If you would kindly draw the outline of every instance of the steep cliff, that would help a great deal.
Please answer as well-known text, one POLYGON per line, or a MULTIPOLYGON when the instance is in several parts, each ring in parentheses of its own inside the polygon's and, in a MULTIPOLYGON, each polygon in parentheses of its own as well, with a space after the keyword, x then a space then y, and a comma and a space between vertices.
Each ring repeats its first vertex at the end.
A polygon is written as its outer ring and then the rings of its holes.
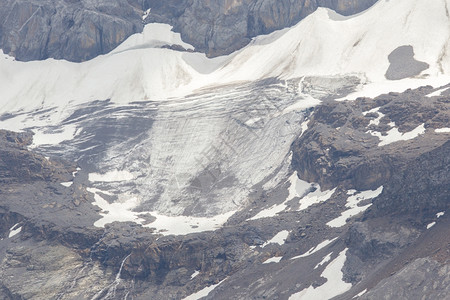
POLYGON ((83 1, 75 0, 59 1, 1 0, 0 5, 0 46, 4 52, 24 61, 35 60, 42 60, 47 58, 64 59, 75 61, 83 61, 110 51, 132 34, 141 31, 143 27, 141 20, 141 8, 132 1, 121 0, 109 1, 83 1))
POLYGON ((348 15, 362 11, 372 5, 376 0, 353 1, 347 0, 310 0, 282 1, 244 0, 240 1, 222 0, 171 0, 167 1, 153 0, 115 0, 111 1, 73 0, 44 1, 22 0, 0 0, 0 47, 3 52, 23 61, 42 60, 47 58, 64 59, 77 62, 87 60, 110 51, 132 34, 141 31, 145 23, 158 22, 171 24, 184 40, 194 46, 197 51, 205 52, 210 56, 228 54, 244 46, 256 35, 269 33, 295 24, 321 6, 330 7, 343 14, 348 15))

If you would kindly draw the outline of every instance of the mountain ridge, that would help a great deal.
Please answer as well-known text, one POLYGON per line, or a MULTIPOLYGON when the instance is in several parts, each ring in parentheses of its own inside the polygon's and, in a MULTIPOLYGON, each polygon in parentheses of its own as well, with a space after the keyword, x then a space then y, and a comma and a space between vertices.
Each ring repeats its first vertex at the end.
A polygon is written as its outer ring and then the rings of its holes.
POLYGON ((133 0, 96 1, 87 0, 60 1, 2 0, 0 8, 0 48, 6 53, 21 61, 40 60, 49 58, 62 59, 76 62, 85 61, 109 52, 121 43, 132 34, 142 32, 143 24, 156 22, 170 24, 189 43, 195 46, 196 50, 214 56, 228 54, 245 46, 254 36, 271 32, 294 24, 311 13, 319 6, 325 6, 337 9, 341 12, 351 14, 362 11, 372 5, 376 0, 353 1, 347 0, 324 0, 316 1, 296 0, 294 4, 286 0, 281 6, 275 1, 247 0, 238 2, 219 0, 210 1, 200 0, 167 1, 133 0), (271 22, 264 22, 264 14, 269 18, 271 22), (279 12, 276 7, 283 7, 279 12), (235 28, 230 30, 230 26, 235 28))

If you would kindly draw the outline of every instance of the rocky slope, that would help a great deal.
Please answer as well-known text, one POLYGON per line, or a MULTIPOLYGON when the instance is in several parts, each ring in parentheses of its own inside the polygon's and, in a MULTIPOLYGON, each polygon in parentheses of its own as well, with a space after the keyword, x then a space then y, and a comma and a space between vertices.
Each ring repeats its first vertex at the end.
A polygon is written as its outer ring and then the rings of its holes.
POLYGON ((450 160, 450 80, 447 73, 448 1, 386 0, 358 17, 345 18, 323 8, 290 30, 259 38, 234 56, 212 59, 185 49, 192 49, 185 41, 211 56, 235 51, 255 36, 291 25, 323 5, 346 15, 368 8, 374 1, 329 0, 267 1, 259 0, 225 1, 212 0, 148 1, 0 1, 0 47, 20 60, 59 58, 85 62, 48 61, 21 63, 6 55, 1 55, 0 127, 22 132, 0 130, 0 298, 5 299, 289 299, 445 299, 449 297, 450 231, 450 160), (116 50, 98 58, 149 22, 167 22, 182 34, 183 41, 164 24, 153 24, 144 28, 155 31, 134 36, 116 50), (194 77, 199 85, 178 95, 171 95, 194 77), (392 28, 390 34, 379 36, 380 28, 392 28), (432 23, 435 35, 421 29, 432 23), (403 18, 381 20, 379 15, 403 18))
POLYGON ((23 61, 40 60, 48 58, 63 59, 79 62, 84 61, 109 52, 133 33, 141 32, 144 23, 158 22, 171 24, 185 41, 195 46, 196 50, 214 56, 228 54, 246 45, 252 37, 296 24, 300 20, 314 11, 320 6, 329 7, 347 15, 359 12, 371 6, 376 0, 353 1, 347 0, 283 1, 281 4, 277 1, 247 0, 243 1, 206 0, 159 1, 145 0, 83 1, 71 0, 64 1, 0 0, 0 47, 3 52, 23 61))
POLYGON ((446 175, 449 171, 449 144, 447 134, 435 132, 450 123, 449 100, 444 97, 427 97, 431 92, 431 87, 426 87, 416 90, 408 90, 401 94, 395 93, 380 96, 374 99, 359 99, 353 102, 331 102, 319 107, 311 119, 309 124, 312 128, 294 143, 293 165, 298 171, 300 177, 308 181, 318 182, 324 187, 331 187, 340 184, 359 190, 374 189, 382 184, 389 197, 380 197, 375 206, 380 210, 387 209, 392 212, 417 214, 444 208, 448 205, 449 179, 446 175), (430 133, 422 135, 419 129, 417 138, 407 139, 407 133, 422 127, 430 133), (390 142, 398 138, 402 142, 390 142), (380 143, 379 133, 383 139, 380 143), (395 193, 395 199, 391 199, 395 193))
POLYGON ((6 299, 120 299, 130 297, 134 299, 182 299, 209 286, 217 286, 205 299, 299 299, 311 286, 319 288, 332 279, 323 274, 344 255, 342 280, 350 285, 338 299, 350 299, 366 290, 361 299, 393 298, 410 299, 444 297, 448 295, 448 265, 450 260, 448 179, 449 133, 444 130, 448 124, 450 100, 448 96, 427 97, 435 90, 429 86, 400 93, 385 94, 374 99, 366 98, 342 102, 328 101, 314 110, 304 112, 309 118, 306 129, 292 145, 292 164, 286 178, 268 192, 256 193, 245 209, 235 214, 221 230, 168 237, 133 223, 113 223, 102 229, 91 225, 98 217, 93 194, 87 191, 83 171, 79 170, 72 179, 73 166, 63 161, 58 162, 26 150, 32 136, 1 131, 2 164, 1 213, 0 269, 2 297, 6 299), (287 198, 296 182, 294 170, 301 179, 317 182, 321 191, 333 189, 327 200, 314 202, 302 208, 311 196, 312 190, 287 198), (348 209, 348 198, 354 193, 363 197, 359 207, 374 203, 363 215, 348 215, 351 219, 336 226, 331 224, 348 209), (413 136, 398 135, 385 145, 380 145, 383 136, 389 136, 394 127, 404 134, 422 125, 424 130, 413 136), (286 208, 266 217, 257 217, 261 212, 278 205, 286 208), (382 186, 382 192, 367 198, 360 191, 374 190, 382 186), (66 186, 59 182, 73 180, 73 184, 66 186))

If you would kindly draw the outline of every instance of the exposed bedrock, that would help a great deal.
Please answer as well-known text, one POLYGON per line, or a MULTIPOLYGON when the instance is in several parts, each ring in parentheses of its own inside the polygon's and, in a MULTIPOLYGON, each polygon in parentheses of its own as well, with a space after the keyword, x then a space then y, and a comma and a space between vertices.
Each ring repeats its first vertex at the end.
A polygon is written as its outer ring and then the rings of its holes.
POLYGON ((3 185, 11 183, 28 183, 35 180, 58 181, 66 181, 72 177, 71 172, 75 171, 75 167, 66 167, 56 161, 51 162, 44 157, 36 154, 27 150, 27 146, 31 145, 32 139, 32 133, 16 133, 4 130, 0 130, 0 183, 3 185))
POLYGON ((154 0, 115 0, 111 1, 73 0, 44 1, 26 0, 0 0, 0 49, 22 61, 35 60, 42 60, 47 58, 64 59, 77 62, 87 60, 110 51, 132 34, 142 31, 143 23, 158 22, 172 24, 185 41, 194 45, 197 51, 205 52, 209 56, 228 54, 246 45, 253 36, 267 33, 293 25, 316 10, 320 6, 329 7, 345 15, 357 13, 373 5, 377 0, 356 1, 352 0, 239 0, 170 0, 166 1, 154 0), (144 21, 142 20, 145 10, 152 9, 144 21))
POLYGON ((450 264, 442 264, 430 258, 419 258, 405 266, 402 270, 391 277, 385 279, 372 290, 359 299, 420 299, 425 296, 430 299, 445 299, 450 293, 450 287, 448 283, 450 280, 450 264), (407 289, 399 289, 398 286, 407 286, 407 289))
POLYGON ((141 6, 135 1, 120 0, 108 1, 92 1, 68 0, 64 1, 2 0, 0 4, 0 46, 4 52, 24 61, 33 60, 42 60, 47 58, 64 59, 75 61, 83 61, 110 51, 132 34, 141 31, 143 27, 141 17, 141 6))
POLYGON ((392 51, 388 57, 390 65, 385 75, 386 78, 390 80, 398 80, 419 75, 423 71, 429 68, 429 66, 427 63, 418 61, 414 59, 414 51, 413 47, 409 45, 404 45, 406 46, 401 46, 392 51))
POLYGON ((409 90, 402 93, 392 93, 379 96, 373 100, 362 98, 352 102, 329 102, 317 108, 308 124, 308 131, 292 145, 293 155, 293 166, 298 171, 299 177, 309 181, 319 182, 322 186, 329 188, 341 185, 359 190, 376 189, 383 184, 385 190, 374 202, 374 210, 384 213, 419 213, 424 216, 434 213, 436 210, 448 208, 449 182, 449 172, 450 142, 446 133, 437 133, 435 129, 444 128, 449 125, 450 113, 449 98, 444 96, 430 98, 425 96, 431 92, 431 88, 424 87, 416 90, 409 90))

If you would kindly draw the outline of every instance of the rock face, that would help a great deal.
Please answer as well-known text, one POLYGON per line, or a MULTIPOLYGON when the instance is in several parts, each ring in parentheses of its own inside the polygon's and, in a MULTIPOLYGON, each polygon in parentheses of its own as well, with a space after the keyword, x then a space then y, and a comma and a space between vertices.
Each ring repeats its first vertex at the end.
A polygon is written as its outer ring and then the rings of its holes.
POLYGON ((329 7, 345 15, 357 13, 371 6, 376 0, 353 1, 349 0, 297 0, 293 1, 257 0, 171 0, 167 1, 151 0, 115 0, 111 1, 73 0, 44 1, 22 0, 0 0, 0 47, 3 52, 23 61, 34 60, 42 60, 47 58, 64 59, 77 62, 87 60, 110 51, 132 34, 142 31, 143 25, 142 17, 147 9, 151 10, 143 23, 158 22, 172 24, 185 41, 194 45, 197 51, 205 52, 210 56, 228 54, 244 46, 256 35, 269 33, 295 24, 321 6, 329 7))
POLYGON ((423 71, 430 67, 427 63, 421 62, 414 59, 414 50, 412 46, 408 45, 399 47, 393 51, 388 57, 390 65, 385 75, 386 78, 390 80, 398 80, 419 75, 423 71))
POLYGON ((29 183, 36 180, 55 181, 59 180, 64 181, 68 180, 71 176, 68 169, 66 169, 61 165, 56 162, 52 164, 42 156, 29 152, 26 147, 30 145, 32 141, 32 133, 15 133, 3 130, 0 130, 0 183, 4 184, 19 183, 29 183))
POLYGON ((81 1, 77 0, 55 1, 20 1, 1 0, 0 5, 0 46, 4 52, 22 61, 35 60, 42 60, 47 58, 64 59, 75 61, 83 61, 110 51, 132 34, 142 30, 141 10, 137 1, 116 0, 112 1, 81 1))
POLYGON ((426 258, 421 258, 414 261, 391 278, 383 280, 377 287, 361 297, 360 299, 421 299, 425 293, 429 293, 429 297, 433 299, 445 299, 450 293, 450 288, 448 284, 450 280, 450 272, 449 265, 442 265, 432 259, 426 258), (409 289, 398 289, 398 285, 403 286, 408 285, 409 289))
POLYGON ((443 97, 430 98, 425 96, 432 90, 426 87, 416 90, 409 90, 402 94, 394 93, 379 96, 373 100, 367 99, 358 99, 353 102, 330 102, 318 108, 308 124, 310 128, 293 146, 293 164, 301 177, 309 181, 319 182, 324 188, 343 184, 349 188, 360 190, 375 189, 382 184, 386 192, 375 201, 375 207, 384 213, 421 213, 425 214, 429 211, 448 207, 449 181, 449 161, 450 147, 447 134, 436 133, 434 128, 445 128, 450 120, 450 106, 447 98, 443 97), (409 140, 402 140, 399 136, 404 136, 423 127, 426 133, 409 140), (392 135, 397 132, 401 132, 397 136, 400 140, 396 142, 392 135))

